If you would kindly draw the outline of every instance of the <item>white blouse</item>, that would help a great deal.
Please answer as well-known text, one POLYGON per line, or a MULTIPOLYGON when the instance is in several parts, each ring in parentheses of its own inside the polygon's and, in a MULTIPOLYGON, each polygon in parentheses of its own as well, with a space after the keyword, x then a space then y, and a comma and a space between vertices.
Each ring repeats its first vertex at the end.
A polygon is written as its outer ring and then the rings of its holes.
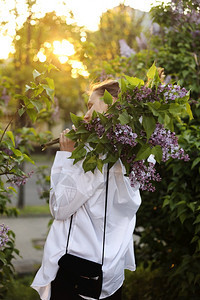
MULTIPOLYGON (((55 220, 53 222, 45 244, 42 264, 35 277, 31 287, 38 291, 42 300, 49 300, 51 292, 51 282, 55 278, 58 268, 58 261, 65 253, 71 214, 73 218, 69 241, 68 252, 74 255, 100 263, 102 259, 103 234, 106 180, 107 166, 104 166, 102 174, 97 168, 94 173, 90 172, 84 173, 81 162, 74 164, 72 159, 67 159, 72 153, 63 151, 57 151, 51 172, 50 209, 55 220)), ((120 160, 109 171, 107 215, 105 247, 103 270, 103 284, 100 299, 102 299, 110 296, 120 288, 124 279, 124 269, 135 270, 135 262, 133 244, 133 235, 136 219, 136 213, 141 203, 139 190, 134 190, 130 185, 129 178, 124 176, 125 170, 120 160)))

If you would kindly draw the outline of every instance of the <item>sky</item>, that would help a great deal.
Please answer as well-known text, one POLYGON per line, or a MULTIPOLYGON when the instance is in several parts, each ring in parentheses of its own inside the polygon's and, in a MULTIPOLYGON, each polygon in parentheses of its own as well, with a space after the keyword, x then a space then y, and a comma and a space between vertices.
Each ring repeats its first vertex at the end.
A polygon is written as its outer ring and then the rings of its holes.
MULTIPOLYGON (((72 10, 78 25, 82 25, 86 26, 90 30, 97 30, 99 21, 101 16, 103 12, 120 4, 123 3, 137 9, 144 11, 149 11, 152 3, 155 4, 161 1, 151 0, 63 0, 65 1, 57 0, 37 0, 34 9, 35 14, 39 17, 43 17, 46 13, 55 10, 58 15, 68 14, 70 9, 72 10), (66 2, 66 6, 63 6, 62 2, 66 2)), ((25 7, 25 0, 7 0, 4 2, 0 1, 0 19, 8 21, 8 25, 1 28, 0 33, 0 45, 4 45, 0 49, 0 59, 7 58, 9 52, 13 52, 13 54, 15 50, 12 46, 12 39, 15 32, 15 22, 17 21, 19 27, 21 27, 27 16, 27 13, 25 7), (18 19, 16 21, 14 14, 12 15, 8 12, 15 7, 15 4, 17 4, 19 15, 18 19)), ((168 2, 168 0, 165 0, 161 2, 168 2)))

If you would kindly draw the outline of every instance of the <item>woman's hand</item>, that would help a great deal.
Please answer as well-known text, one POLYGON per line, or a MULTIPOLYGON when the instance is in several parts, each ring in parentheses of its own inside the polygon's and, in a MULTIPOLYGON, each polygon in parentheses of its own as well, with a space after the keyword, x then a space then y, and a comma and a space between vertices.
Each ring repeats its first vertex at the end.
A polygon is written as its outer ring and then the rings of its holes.
POLYGON ((70 130, 71 129, 66 128, 68 129, 66 129, 61 133, 60 134, 59 142, 60 144, 60 151, 65 151, 72 152, 74 149, 75 142, 65 136, 70 130))

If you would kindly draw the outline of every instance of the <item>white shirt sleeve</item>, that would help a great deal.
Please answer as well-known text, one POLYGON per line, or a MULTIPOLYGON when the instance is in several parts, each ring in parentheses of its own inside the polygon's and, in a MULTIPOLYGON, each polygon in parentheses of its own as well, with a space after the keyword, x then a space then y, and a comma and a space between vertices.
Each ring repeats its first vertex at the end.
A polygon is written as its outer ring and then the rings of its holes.
POLYGON ((60 220, 65 220, 73 214, 94 194, 97 189, 102 189, 104 184, 104 176, 99 170, 95 170, 94 174, 90 171, 85 173, 82 167, 82 161, 79 162, 73 165, 73 159, 68 159, 71 155, 71 153, 66 151, 57 151, 53 165, 51 171, 51 180, 50 199, 49 203, 51 213, 55 219, 60 220))

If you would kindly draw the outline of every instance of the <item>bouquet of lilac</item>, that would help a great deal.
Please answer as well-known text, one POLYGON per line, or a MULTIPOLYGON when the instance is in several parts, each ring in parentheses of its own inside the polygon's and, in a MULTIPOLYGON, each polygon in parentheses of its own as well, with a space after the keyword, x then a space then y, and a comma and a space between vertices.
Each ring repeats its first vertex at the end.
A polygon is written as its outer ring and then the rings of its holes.
POLYGON ((155 189, 153 182, 162 180, 156 170, 156 163, 165 162, 170 159, 180 159, 188 162, 189 157, 179 145, 177 136, 174 132, 174 122, 181 122, 181 118, 189 115, 190 119, 193 118, 189 103, 189 92, 185 89, 176 84, 169 84, 165 85, 160 78, 157 67, 153 64, 151 68, 147 71, 147 78, 146 83, 140 78, 125 76, 119 81, 121 91, 115 104, 111 96, 106 90, 102 99, 109 107, 105 115, 94 111, 91 122, 87 123, 81 118, 71 113, 71 118, 76 128, 70 131, 67 136, 76 142, 76 147, 70 158, 74 159, 74 163, 83 159, 83 168, 85 172, 90 171, 94 172, 97 167, 101 171, 104 164, 109 163, 110 168, 120 158, 126 170, 126 176, 129 176, 131 185, 142 190, 154 191, 155 189))

